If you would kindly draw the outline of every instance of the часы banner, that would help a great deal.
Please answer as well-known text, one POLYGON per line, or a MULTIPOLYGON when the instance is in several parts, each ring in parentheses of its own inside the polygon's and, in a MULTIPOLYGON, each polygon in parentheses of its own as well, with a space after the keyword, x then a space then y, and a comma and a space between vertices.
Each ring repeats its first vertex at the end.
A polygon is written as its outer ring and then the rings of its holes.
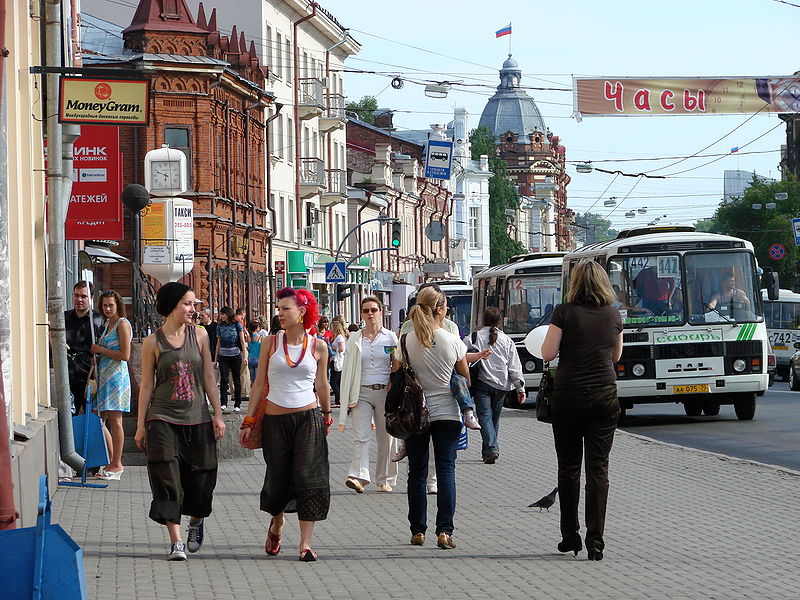
POLYGON ((732 114, 750 114, 760 112, 791 113, 800 111, 800 75, 781 77, 679 78, 639 77, 574 77, 573 81, 575 117, 579 118, 592 116, 732 114))

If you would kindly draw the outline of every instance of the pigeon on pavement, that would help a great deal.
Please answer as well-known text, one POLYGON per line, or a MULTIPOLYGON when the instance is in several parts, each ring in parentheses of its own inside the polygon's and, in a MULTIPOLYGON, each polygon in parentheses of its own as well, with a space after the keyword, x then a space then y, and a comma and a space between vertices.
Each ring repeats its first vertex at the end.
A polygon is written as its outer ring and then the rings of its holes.
POLYGON ((552 492, 533 503, 528 506, 533 507, 539 508, 540 513, 542 509, 547 509, 549 513, 549 509, 555 502, 556 497, 558 490, 557 486, 552 492))

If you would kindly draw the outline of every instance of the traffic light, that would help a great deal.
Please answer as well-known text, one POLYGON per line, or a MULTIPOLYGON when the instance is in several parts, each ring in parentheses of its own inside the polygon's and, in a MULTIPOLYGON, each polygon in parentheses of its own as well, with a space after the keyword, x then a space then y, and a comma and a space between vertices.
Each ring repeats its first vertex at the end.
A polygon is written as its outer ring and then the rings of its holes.
POLYGON ((336 286, 336 301, 339 302, 343 301, 351 296, 353 292, 353 284, 340 284, 336 286))
POLYGON ((401 243, 401 223, 398 221, 396 221, 391 224, 391 246, 396 249, 400 247, 401 243))

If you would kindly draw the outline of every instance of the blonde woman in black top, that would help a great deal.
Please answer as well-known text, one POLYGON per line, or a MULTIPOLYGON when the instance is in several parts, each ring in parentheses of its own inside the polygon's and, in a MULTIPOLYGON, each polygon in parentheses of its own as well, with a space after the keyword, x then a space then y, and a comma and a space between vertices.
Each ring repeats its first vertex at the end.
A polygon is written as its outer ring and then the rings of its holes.
POLYGON ((562 541, 558 545, 558 551, 578 553, 582 548, 578 516, 582 456, 585 448, 586 484, 585 516, 586 522, 586 543, 589 560, 602 560, 604 547, 603 534, 609 483, 608 478, 609 457, 620 410, 617 394, 614 364, 620 359, 622 351, 622 325, 619 311, 611 306, 617 300, 606 273, 598 263, 586 260, 575 265, 570 275, 567 302, 556 307, 542 349, 543 359, 549 361, 559 356, 552 407, 554 441, 558 460, 558 487, 561 513, 560 522, 562 541))

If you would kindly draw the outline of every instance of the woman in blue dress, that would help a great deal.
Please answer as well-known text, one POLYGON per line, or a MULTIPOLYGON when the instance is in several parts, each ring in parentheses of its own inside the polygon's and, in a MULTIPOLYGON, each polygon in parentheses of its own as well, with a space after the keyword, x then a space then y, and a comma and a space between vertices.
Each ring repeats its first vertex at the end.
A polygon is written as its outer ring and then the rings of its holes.
POLYGON ((122 413, 130 412, 130 380, 127 361, 130 357, 132 330, 130 323, 125 317, 125 308, 121 296, 116 291, 107 291, 100 295, 100 307, 106 319, 104 331, 97 343, 92 346, 92 352, 99 355, 98 366, 98 380, 97 409, 104 423, 111 462, 97 473, 98 478, 119 480, 124 470, 121 460, 125 436, 122 421, 122 413))

